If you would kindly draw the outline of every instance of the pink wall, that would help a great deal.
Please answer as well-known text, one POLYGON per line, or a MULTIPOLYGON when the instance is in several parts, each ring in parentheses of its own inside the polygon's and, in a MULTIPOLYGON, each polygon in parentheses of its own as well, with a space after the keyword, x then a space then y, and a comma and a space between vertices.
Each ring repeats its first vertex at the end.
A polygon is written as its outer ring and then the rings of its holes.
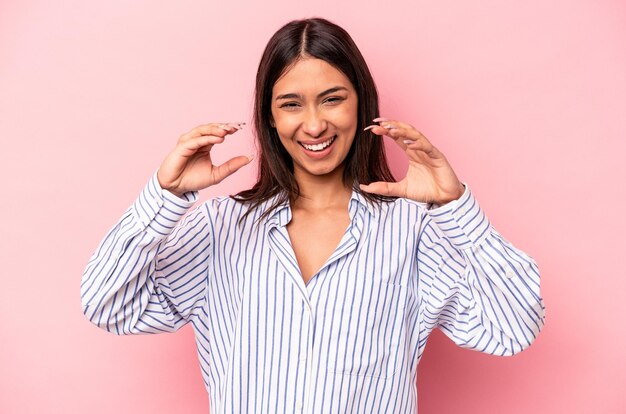
MULTIPOLYGON (((128 206, 181 134, 202 122, 250 121, 254 75, 262 49, 271 34, 289 19, 321 15, 337 22, 350 32, 368 60, 381 92, 383 114, 411 122, 444 151, 460 177, 469 183, 497 229, 538 261, 542 274, 542 291, 547 307, 547 326, 531 348, 515 357, 499 358, 457 348, 438 331, 432 336, 418 374, 420 413, 625 413, 626 263, 624 250, 626 169, 626 5, 619 1, 388 1, 383 3, 316 1, 304 6, 297 2, 267 1, 246 5, 202 1, 62 2, 4 0, 0 6, 0 168, 2 184, 0 255, 0 413, 135 413, 206 412, 208 402, 202 383, 190 328, 173 335, 117 337, 91 326, 80 312, 79 284, 86 262, 104 234, 128 206)), ((253 167, 246 168, 220 185, 200 193, 203 199, 248 187, 256 175, 253 167)), ((219 159, 250 151, 253 145, 246 131, 216 152, 219 159)), ((401 153, 390 147, 394 164, 404 165, 401 153)))

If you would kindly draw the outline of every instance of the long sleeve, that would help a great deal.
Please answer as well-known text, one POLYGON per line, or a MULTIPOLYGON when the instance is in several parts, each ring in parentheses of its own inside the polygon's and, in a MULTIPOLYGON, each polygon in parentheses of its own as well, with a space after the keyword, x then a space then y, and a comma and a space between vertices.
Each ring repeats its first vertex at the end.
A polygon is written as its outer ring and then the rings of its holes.
POLYGON ((108 232, 91 257, 83 274, 81 286, 81 298, 84 314, 94 324, 110 332, 118 334, 173 332, 197 316, 201 309, 205 296, 207 265, 211 247, 211 236, 205 208, 199 206, 183 217, 198 199, 198 192, 187 192, 180 198, 160 187, 155 171, 135 202, 127 209, 119 220, 108 232))
POLYGON ((495 355, 508 356, 523 351, 533 342, 545 323, 545 308, 540 292, 540 277, 537 264, 533 259, 506 240, 494 229, 466 185, 465 191, 461 198, 440 207, 426 210, 419 233, 418 261, 420 308, 423 313, 424 328, 429 331, 437 326, 459 346, 495 355))

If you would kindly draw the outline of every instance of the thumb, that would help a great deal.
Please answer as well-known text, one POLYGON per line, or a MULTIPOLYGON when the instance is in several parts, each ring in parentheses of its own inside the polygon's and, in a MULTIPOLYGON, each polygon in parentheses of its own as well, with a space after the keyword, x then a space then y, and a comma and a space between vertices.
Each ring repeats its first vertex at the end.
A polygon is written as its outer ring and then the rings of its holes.
POLYGON ((254 158, 253 154, 252 156, 238 156, 233 158, 214 168, 214 175, 215 183, 218 183, 252 161, 254 158))
POLYGON ((376 194, 384 196, 388 196, 403 197, 402 189, 399 183, 395 182, 384 182, 380 181, 365 185, 361 184, 359 185, 360 189, 369 193, 376 194))

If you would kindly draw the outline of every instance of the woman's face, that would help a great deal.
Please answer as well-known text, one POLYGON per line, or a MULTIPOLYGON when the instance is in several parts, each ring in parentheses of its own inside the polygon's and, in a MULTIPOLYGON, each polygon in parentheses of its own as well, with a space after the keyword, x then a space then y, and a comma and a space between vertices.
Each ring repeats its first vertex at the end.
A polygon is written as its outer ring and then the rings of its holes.
POLYGON ((274 84, 272 94, 272 124, 276 129, 283 145, 293 159, 295 179, 300 179, 306 176, 318 176, 328 174, 343 166, 343 162, 354 140, 357 124, 358 99, 356 92, 348 78, 341 72, 323 60, 312 58, 306 58, 299 61, 274 84))

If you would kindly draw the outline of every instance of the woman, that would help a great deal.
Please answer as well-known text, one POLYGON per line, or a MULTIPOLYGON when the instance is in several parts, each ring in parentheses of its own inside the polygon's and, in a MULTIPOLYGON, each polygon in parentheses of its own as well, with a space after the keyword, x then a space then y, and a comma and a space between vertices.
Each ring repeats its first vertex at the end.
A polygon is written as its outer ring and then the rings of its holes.
POLYGON ((214 413, 280 412, 339 413, 417 412, 416 370, 430 332, 437 326, 461 347, 498 355, 514 355, 530 346, 545 322, 536 262, 497 234, 466 185, 460 182, 443 154, 410 124, 379 117, 376 89, 366 63, 347 32, 322 18, 290 22, 273 35, 262 57, 257 75, 254 126, 260 145, 258 183, 233 197, 217 197, 189 211, 198 197, 198 191, 219 182, 252 160, 240 155, 217 167, 211 163, 211 148, 229 140, 244 124, 205 124, 183 135, 132 205, 105 237, 86 267, 80 291, 85 314, 95 325, 117 334, 172 332, 191 321, 195 331, 202 372, 214 413), (395 183, 387 165, 381 136, 389 136, 404 150, 410 162, 406 178, 395 183))

